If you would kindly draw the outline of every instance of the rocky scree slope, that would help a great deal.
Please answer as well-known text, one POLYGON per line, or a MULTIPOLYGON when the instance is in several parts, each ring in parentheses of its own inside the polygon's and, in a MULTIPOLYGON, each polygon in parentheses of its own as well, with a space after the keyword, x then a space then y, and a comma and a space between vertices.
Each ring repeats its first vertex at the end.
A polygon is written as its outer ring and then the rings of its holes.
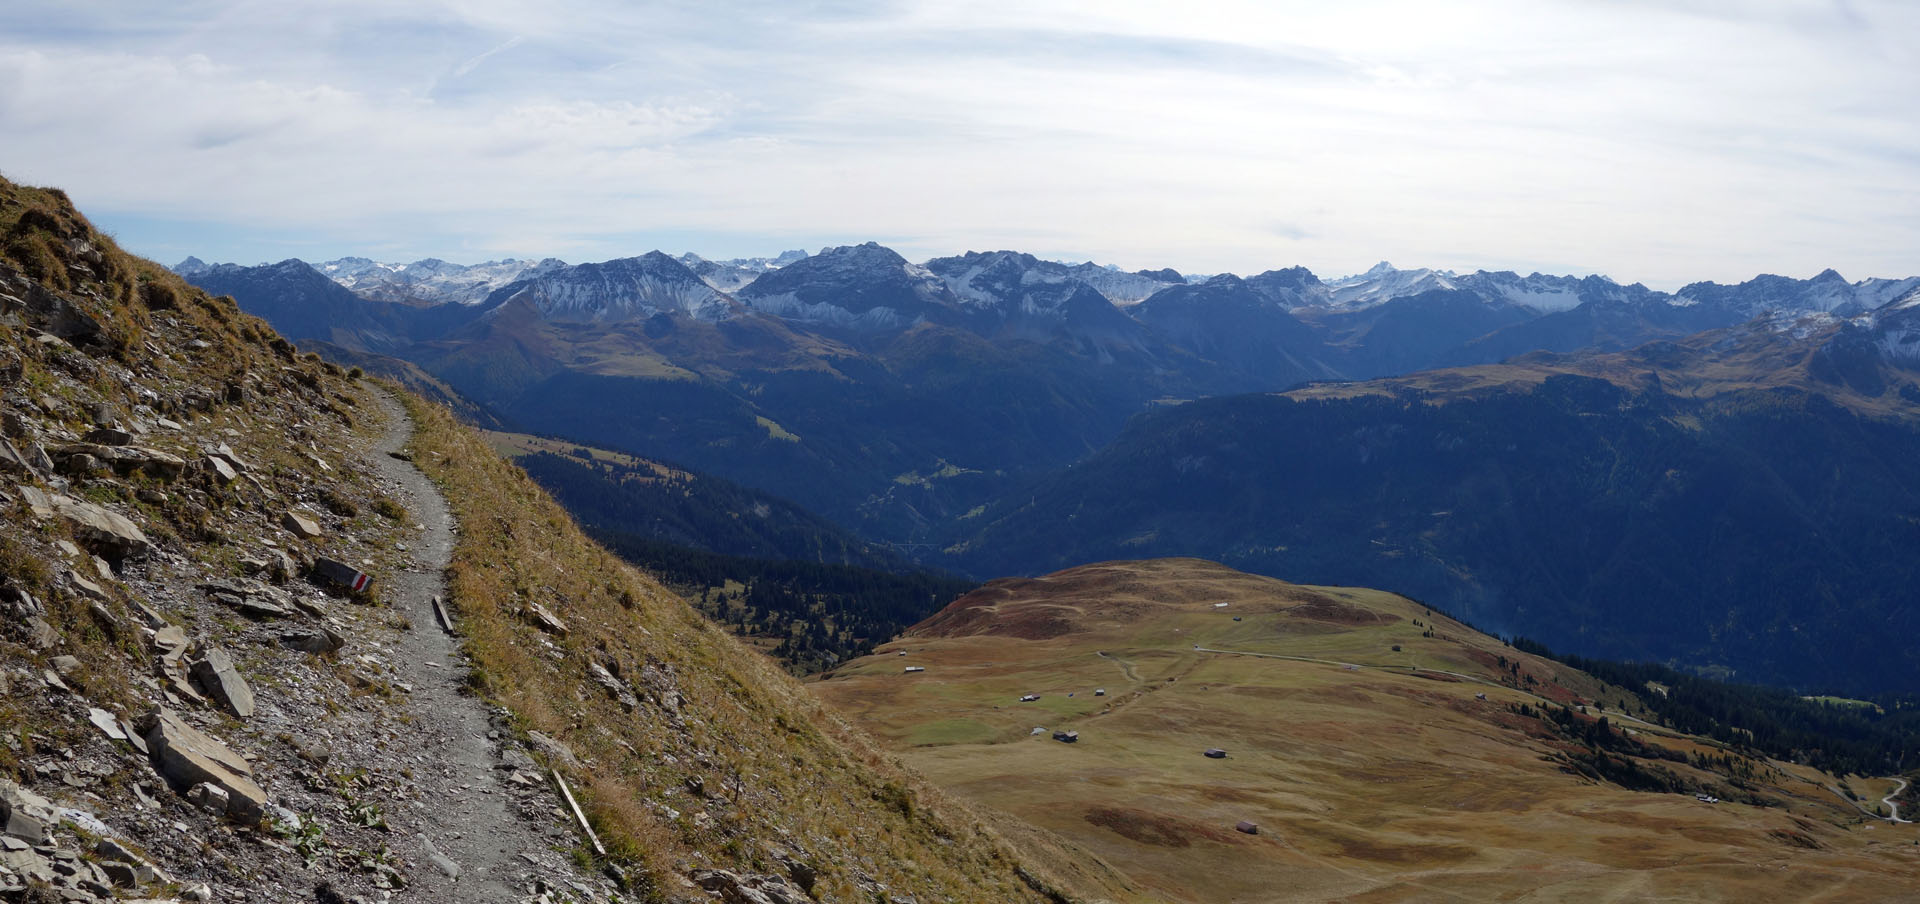
POLYGON ((335 367, 298 351, 253 317, 113 248, 55 191, 0 185, 0 590, 0 901, 82 901, 148 894, 198 901, 521 901, 609 901, 617 895, 611 879, 581 872, 570 855, 574 836, 552 812, 557 799, 503 712, 454 692, 466 672, 450 639, 436 633, 426 596, 402 597, 401 586, 438 581, 439 564, 425 560, 412 513, 428 505, 367 461, 384 418, 363 387, 335 367), (456 762, 454 752, 476 753, 482 763, 456 762))
POLYGON ((469 662, 444 632, 432 599, 454 537, 437 495, 405 461, 398 407, 336 367, 299 352, 256 319, 113 247, 57 192, 0 184, 0 613, 0 901, 85 901, 133 894, 199 901, 567 901, 1042 900, 1047 884, 1019 866, 997 841, 817 713, 790 682, 721 637, 679 603, 632 573, 577 569, 552 544, 585 542, 532 485, 441 413, 430 433, 436 478, 478 491, 455 497, 454 512, 480 529, 462 531, 448 607, 467 614, 469 662), (572 633, 498 650, 473 575, 534 575, 546 597, 511 612, 572 633), (538 564, 473 559, 469 539, 519 534, 538 564), (648 604, 605 636, 595 592, 648 604), (558 774, 595 818, 605 849, 575 831, 558 774), (583 683, 512 683, 519 654, 583 683), (638 764, 675 771, 670 785, 637 783, 638 764), (518 708, 487 708, 476 688, 518 708), (674 811, 646 806, 660 798, 687 802, 674 811), (571 646, 592 639, 600 659, 571 646), (594 579, 591 593, 565 575, 594 579), (707 713, 750 712, 738 722, 707 713))

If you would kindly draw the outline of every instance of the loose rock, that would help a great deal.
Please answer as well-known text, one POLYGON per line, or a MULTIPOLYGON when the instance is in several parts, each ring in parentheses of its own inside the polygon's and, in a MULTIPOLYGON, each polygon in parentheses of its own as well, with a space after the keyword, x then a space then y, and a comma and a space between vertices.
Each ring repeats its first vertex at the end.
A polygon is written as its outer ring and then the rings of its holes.
POLYGON ((254 712, 254 701, 251 688, 234 666, 229 656, 221 649, 211 648, 192 664, 192 675, 204 693, 216 701, 231 714, 242 719, 250 718, 254 712))
POLYGON ((284 514, 281 520, 282 525, 293 534, 304 539, 316 539, 322 535, 321 529, 317 523, 297 513, 288 511, 284 514))

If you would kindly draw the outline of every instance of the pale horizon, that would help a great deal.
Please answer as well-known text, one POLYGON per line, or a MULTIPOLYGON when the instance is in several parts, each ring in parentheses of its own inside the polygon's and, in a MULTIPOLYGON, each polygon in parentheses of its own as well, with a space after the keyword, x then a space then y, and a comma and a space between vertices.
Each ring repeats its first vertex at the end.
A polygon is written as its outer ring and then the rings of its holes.
POLYGON ((688 7, 573 0, 527 9, 496 3, 88 4, 25 0, 0 12, 0 174, 62 189, 131 251, 163 261, 410 260, 614 259, 661 247, 723 259, 878 240, 913 261, 989 248, 1138 269, 1247 274, 1299 264, 1325 277, 1363 272, 1381 259, 1405 268, 1604 276, 1668 291, 1698 280, 1737 284, 1764 272, 1805 279, 1831 267, 1851 281, 1920 273, 1920 56, 1906 38, 1920 32, 1920 7, 1890 2, 1533 2, 1300 4, 984 3, 957 9, 925 2, 713 3, 688 7))

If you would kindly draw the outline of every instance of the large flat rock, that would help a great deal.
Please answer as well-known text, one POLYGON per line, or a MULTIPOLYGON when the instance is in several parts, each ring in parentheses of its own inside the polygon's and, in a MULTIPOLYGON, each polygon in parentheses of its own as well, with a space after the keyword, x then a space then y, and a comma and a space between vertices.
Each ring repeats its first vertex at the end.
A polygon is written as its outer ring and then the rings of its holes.
POLYGON ((19 487, 20 494, 35 514, 41 516, 56 516, 70 523, 76 538, 113 560, 144 555, 151 550, 151 543, 138 526, 124 516, 100 506, 55 493, 46 493, 30 487, 19 487))
POLYGON ((229 803, 226 815, 237 822, 254 822, 261 818, 267 799, 265 792, 251 780, 251 766, 234 751, 190 725, 170 709, 160 708, 149 714, 142 720, 152 761, 161 774, 178 790, 184 792, 201 783, 217 786, 228 793, 229 803))

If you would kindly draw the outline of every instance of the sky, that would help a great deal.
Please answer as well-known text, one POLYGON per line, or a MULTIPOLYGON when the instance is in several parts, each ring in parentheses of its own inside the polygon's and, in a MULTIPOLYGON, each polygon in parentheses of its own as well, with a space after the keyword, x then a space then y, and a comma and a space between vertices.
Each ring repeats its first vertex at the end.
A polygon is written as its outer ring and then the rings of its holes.
POLYGON ((1695 280, 1738 281, 1763 272, 1806 278, 1830 266, 1850 279, 1920 275, 1920 3, 1897 0, 1583 0, 1312 2, 974 0, 966 3, 550 0, 546 2, 11 0, 0 7, 0 175, 62 189, 127 249, 171 264, 186 256, 244 263, 357 255, 388 261, 559 257, 576 263, 662 250, 726 258, 876 240, 915 260, 973 250, 1016 249, 1055 259, 1213 274, 1303 265, 1326 277, 1362 271, 1382 259, 1401 266, 1603 275, 1667 290, 1695 280))

